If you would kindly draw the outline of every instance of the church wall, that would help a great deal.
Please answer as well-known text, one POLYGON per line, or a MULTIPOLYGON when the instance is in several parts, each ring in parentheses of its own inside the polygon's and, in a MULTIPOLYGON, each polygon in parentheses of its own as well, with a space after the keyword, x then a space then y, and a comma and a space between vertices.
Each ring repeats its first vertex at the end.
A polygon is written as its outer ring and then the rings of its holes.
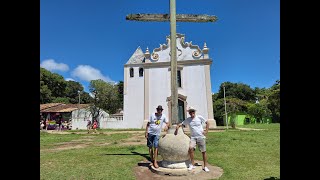
POLYGON ((163 112, 167 117, 170 121, 170 119, 168 116, 168 106, 166 101, 167 97, 171 95, 170 86, 170 72, 168 72, 168 67, 164 67, 160 68, 150 68, 149 81, 149 113, 148 113, 150 117, 151 113, 152 113, 156 112, 156 108, 158 105, 162 105, 163 109, 164 109, 163 112))
MULTIPOLYGON (((134 77, 130 77, 130 75, 129 71, 130 67, 126 67, 125 70, 128 73, 123 73, 128 76, 126 77, 127 85, 126 90, 127 88, 126 94, 124 94, 124 121, 120 124, 125 127, 121 127, 123 128, 141 128, 143 123, 144 115, 144 75, 143 77, 139 77, 139 67, 135 65, 134 70, 134 77)), ((119 125, 115 125, 113 126, 117 126, 119 125)))
POLYGON ((204 66, 202 65, 194 65, 190 66, 184 66, 182 75, 183 89, 186 94, 182 94, 186 96, 187 96, 187 107, 191 106, 197 109, 197 113, 195 113, 203 116, 203 117, 207 119, 208 117, 207 109, 206 88, 205 81, 204 66))

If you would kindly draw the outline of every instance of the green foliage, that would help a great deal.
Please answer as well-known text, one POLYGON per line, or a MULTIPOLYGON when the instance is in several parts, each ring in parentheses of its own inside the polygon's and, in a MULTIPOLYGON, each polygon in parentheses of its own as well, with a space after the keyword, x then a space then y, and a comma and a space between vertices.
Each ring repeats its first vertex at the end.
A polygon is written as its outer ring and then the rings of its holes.
POLYGON ((81 93, 81 97, 80 102, 83 104, 91 104, 93 102, 93 98, 89 95, 89 93, 82 91, 81 93))
POLYGON ((80 103, 85 104, 91 103, 92 102, 92 98, 88 93, 83 91, 84 89, 82 85, 78 82, 74 81, 65 81, 63 77, 60 75, 56 73, 52 73, 44 68, 40 68, 40 103, 44 104, 47 103, 57 102, 62 103, 68 103, 75 104, 79 103, 79 90, 80 92, 80 103))
POLYGON ((248 113, 251 115, 256 118, 257 122, 261 122, 263 117, 270 117, 271 115, 271 111, 268 109, 267 104, 266 102, 262 101, 259 103, 252 103, 248 104, 248 113))
MULTIPOLYGON (((83 87, 79 82, 71 81, 66 81, 65 96, 66 97, 69 99, 70 103, 74 104, 79 103, 79 92, 82 93, 84 88, 83 87)), ((81 95, 80 93, 80 97, 81 99, 81 95)))
POLYGON ((225 96, 228 97, 237 98, 244 101, 254 101, 255 99, 255 94, 254 90, 250 88, 251 87, 247 85, 242 83, 237 83, 225 82, 220 85, 219 92, 217 96, 217 98, 224 98, 224 94, 223 85, 225 86, 225 96))
POLYGON ((242 112, 246 112, 247 110, 247 104, 248 102, 242 100, 237 98, 226 98, 227 109, 227 113, 233 113, 242 112))
POLYGON ((271 92, 269 97, 268 100, 268 105, 267 105, 270 110, 272 114, 273 123, 274 122, 280 122, 280 81, 277 81, 271 88, 271 92))
POLYGON ((66 86, 66 82, 62 76, 56 73, 52 73, 49 71, 43 68, 40 68, 40 85, 46 85, 51 92, 52 97, 63 97, 66 86), (42 84, 41 82, 42 80, 42 84))
POLYGON ((213 102, 213 106, 214 118, 216 121, 217 125, 223 125, 223 116, 225 116, 224 101, 223 97, 222 99, 218 99, 214 101, 213 102))
MULTIPOLYGON (((227 109, 227 113, 230 114, 230 113, 245 112, 247 111, 247 102, 237 98, 233 98, 227 97, 229 98, 226 98, 227 109)), ((218 125, 223 125, 223 118, 225 115, 224 99, 223 98, 221 99, 217 99, 217 100, 213 102, 213 109, 214 115, 218 125)))
POLYGON ((119 108, 120 108, 118 87, 110 83, 104 81, 100 79, 96 80, 92 80, 90 83, 89 88, 90 92, 94 95, 93 102, 94 106, 91 107, 91 111, 95 116, 99 116, 100 112, 101 108, 102 109, 110 114, 112 114, 116 113, 119 108))
POLYGON ((52 103, 60 103, 69 104, 70 103, 68 98, 64 97, 55 97, 57 98, 53 98, 52 103))
POLYGON ((123 90, 124 86, 123 81, 119 81, 118 85, 117 83, 118 91, 118 95, 119 105, 122 110, 123 108, 123 96, 124 98, 123 90))
POLYGON ((40 103, 46 103, 51 102, 51 90, 49 89, 47 85, 45 85, 43 81, 40 81, 40 103))
POLYGON ((225 82, 220 85, 219 93, 212 95, 214 115, 218 125, 223 125, 223 116, 225 116, 224 109, 224 97, 223 84, 225 87, 225 92, 227 108, 227 113, 234 113, 241 112, 246 113, 260 121, 265 117, 272 117, 273 122, 280 122, 280 82, 278 79, 273 86, 269 88, 257 88, 251 89, 250 86, 246 85, 242 83, 237 83, 225 82))

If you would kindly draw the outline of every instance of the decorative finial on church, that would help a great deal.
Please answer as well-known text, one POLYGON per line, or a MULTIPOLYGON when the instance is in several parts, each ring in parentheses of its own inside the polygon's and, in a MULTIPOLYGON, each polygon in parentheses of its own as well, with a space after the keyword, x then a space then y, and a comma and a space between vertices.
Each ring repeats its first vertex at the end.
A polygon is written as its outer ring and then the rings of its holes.
POLYGON ((202 51, 204 55, 203 58, 206 59, 210 58, 209 57, 208 53, 209 49, 206 44, 206 42, 204 42, 204 49, 203 47, 202 51))
POLYGON ((145 63, 150 62, 150 53, 148 47, 147 48, 145 54, 144 52, 145 58, 145 63))

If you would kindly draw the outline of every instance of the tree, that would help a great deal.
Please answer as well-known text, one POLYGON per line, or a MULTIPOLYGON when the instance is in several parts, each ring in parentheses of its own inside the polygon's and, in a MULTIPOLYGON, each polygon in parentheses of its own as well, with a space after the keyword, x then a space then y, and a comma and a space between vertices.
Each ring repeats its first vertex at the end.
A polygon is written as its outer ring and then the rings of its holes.
POLYGON ((218 99, 214 101, 213 102, 213 106, 214 118, 216 121, 217 125, 221 125, 225 124, 223 122, 223 116, 225 115, 224 112, 224 99, 218 99))
POLYGON ((48 90, 50 90, 51 93, 51 97, 49 101, 50 103, 51 99, 58 97, 64 97, 65 94, 66 82, 62 76, 56 73, 52 73, 44 68, 42 68, 40 67, 40 99, 43 98, 43 102, 47 103, 48 102, 47 97, 48 99, 48 94, 50 94, 48 90), (48 86, 46 87, 41 87, 42 86, 48 86), (42 92, 41 90, 42 88, 42 92))
POLYGON ((247 112, 247 102, 237 98, 226 98, 227 110, 228 113, 247 112))
POLYGON ((81 102, 83 104, 89 104, 93 102, 93 98, 89 95, 90 94, 84 91, 81 93, 80 103, 81 102))
MULTIPOLYGON (((227 110, 227 114, 232 114, 240 112, 246 112, 247 110, 247 102, 237 98, 226 98, 227 110)), ((231 119, 231 124, 232 128, 235 128, 236 123, 235 125, 234 119, 231 119)))
POLYGON ((224 98, 224 93, 223 84, 225 87, 225 96, 228 97, 237 98, 244 101, 255 101, 255 94, 254 90, 250 88, 251 87, 247 85, 242 83, 237 83, 225 82, 220 85, 219 92, 217 97, 218 99, 223 98, 224 98))
POLYGON ((118 96, 119 98, 118 91, 118 87, 110 83, 108 83, 100 79, 96 80, 92 80, 90 83, 89 88, 90 91, 93 95, 93 104, 90 109, 90 110, 94 119, 101 115, 101 108, 105 111, 110 114, 116 113, 119 108, 119 103, 118 96))
POLYGON ((43 82, 44 81, 40 81, 40 103, 42 103, 42 104, 51 102, 51 92, 46 84, 45 86, 43 82))
POLYGON ((84 89, 82 85, 78 82, 74 81, 66 81, 66 86, 64 94, 66 98, 67 97, 70 103, 74 104, 79 103, 79 90, 80 92, 82 97, 83 89, 84 89))
POLYGON ((69 104, 70 103, 68 98, 64 97, 55 97, 54 99, 53 97, 52 103, 60 103, 69 104))
POLYGON ((272 115, 272 118, 273 122, 280 122, 280 80, 277 80, 276 82, 270 89, 271 92, 269 97, 268 98, 268 102, 267 106, 270 110, 272 115))
POLYGON ((267 100, 262 100, 258 103, 252 103, 248 104, 248 113, 254 117, 256 118, 257 122, 261 122, 264 117, 270 117, 271 113, 272 112, 268 109, 267 104, 267 100))
POLYGON ((123 81, 119 81, 119 83, 117 85, 118 89, 118 93, 119 105, 122 110, 123 108, 123 99, 124 95, 123 92, 124 84, 123 86, 123 81))

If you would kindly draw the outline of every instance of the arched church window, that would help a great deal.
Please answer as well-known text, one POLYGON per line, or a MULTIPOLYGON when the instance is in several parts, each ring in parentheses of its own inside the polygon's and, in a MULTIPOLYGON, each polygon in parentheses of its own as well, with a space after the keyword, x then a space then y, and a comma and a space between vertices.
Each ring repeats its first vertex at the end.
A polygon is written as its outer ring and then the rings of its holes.
POLYGON ((143 77, 143 68, 139 68, 139 77, 143 77))
POLYGON ((177 72, 177 81, 178 87, 182 87, 181 84, 181 72, 179 69, 177 72))
POLYGON ((130 68, 130 77, 134 77, 134 69, 132 68, 130 68))

